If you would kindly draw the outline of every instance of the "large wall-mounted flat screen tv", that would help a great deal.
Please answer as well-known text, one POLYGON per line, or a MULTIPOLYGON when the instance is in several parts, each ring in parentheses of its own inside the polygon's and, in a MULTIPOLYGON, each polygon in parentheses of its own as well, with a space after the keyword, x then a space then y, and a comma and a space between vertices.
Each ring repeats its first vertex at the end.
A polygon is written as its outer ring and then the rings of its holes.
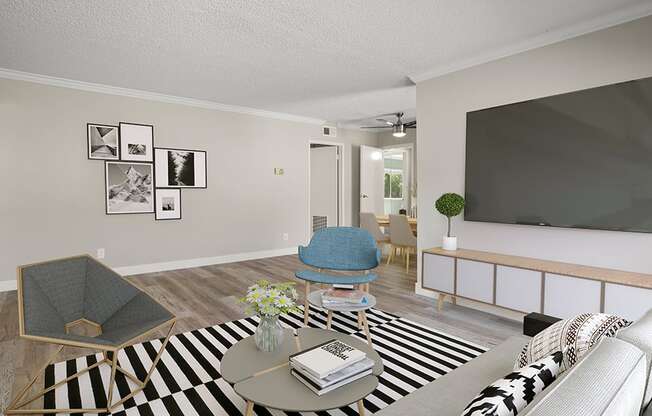
POLYGON ((642 232, 652 232, 652 78, 637 80, 486 109, 467 113, 465 192, 467 201, 464 220, 517 224, 642 232))

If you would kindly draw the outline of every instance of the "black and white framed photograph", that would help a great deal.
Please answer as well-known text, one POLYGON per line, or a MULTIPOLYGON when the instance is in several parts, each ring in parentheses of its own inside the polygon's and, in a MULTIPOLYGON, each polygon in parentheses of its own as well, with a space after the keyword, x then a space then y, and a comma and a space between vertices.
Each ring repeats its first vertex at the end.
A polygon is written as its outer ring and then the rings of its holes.
POLYGON ((87 123, 87 134, 88 158, 92 160, 119 160, 119 145, 118 126, 101 124, 87 123))
POLYGON ((181 219, 181 189, 176 188, 169 188, 165 189, 155 189, 155 220, 177 220, 181 219))
POLYGON ((154 142, 153 135, 153 126, 149 125, 121 122, 119 124, 121 160, 129 161, 153 162, 154 142))
POLYGON ((106 214, 121 214, 154 213, 153 163, 122 162, 105 161, 105 186, 106 214))
POLYGON ((156 184, 156 188, 207 188, 206 152, 204 151, 182 149, 156 148, 154 152, 155 156, 156 184))

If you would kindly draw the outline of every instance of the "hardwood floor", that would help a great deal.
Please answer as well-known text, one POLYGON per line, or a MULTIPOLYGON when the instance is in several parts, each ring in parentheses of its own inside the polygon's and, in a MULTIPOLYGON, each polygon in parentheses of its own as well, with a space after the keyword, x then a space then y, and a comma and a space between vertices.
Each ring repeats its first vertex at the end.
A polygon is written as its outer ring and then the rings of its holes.
MULTIPOLYGON (((249 285, 262 278, 274 281, 298 280, 294 278, 294 271, 304 268, 295 255, 272 258, 133 276, 129 279, 175 313, 178 317, 176 333, 209 326, 244 317, 244 307, 237 301, 249 285)), ((380 277, 371 287, 371 291, 377 298, 379 308, 474 342, 490 347, 521 331, 520 323, 471 309, 447 303, 441 312, 437 312, 435 300, 415 295, 416 265, 412 265, 409 273, 405 274, 405 263, 398 258, 390 265, 383 264, 376 270, 380 277)), ((17 389, 23 386, 54 350, 53 346, 28 342, 18 339, 17 306, 16 291, 0 293, 0 409, 4 409, 17 389)), ((57 360, 76 357, 93 352, 79 349, 67 349, 57 360)), ((300 283, 297 289, 303 289, 300 283)))

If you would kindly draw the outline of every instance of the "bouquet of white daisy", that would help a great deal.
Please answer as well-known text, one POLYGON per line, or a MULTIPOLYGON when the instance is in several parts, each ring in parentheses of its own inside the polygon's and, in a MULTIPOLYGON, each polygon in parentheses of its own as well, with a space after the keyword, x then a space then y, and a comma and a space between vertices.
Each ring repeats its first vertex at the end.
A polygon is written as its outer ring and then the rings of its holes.
POLYGON ((249 287, 245 297, 240 300, 248 305, 247 310, 248 313, 253 313, 262 317, 265 316, 270 317, 300 311, 296 303, 298 296, 297 292, 294 287, 295 282, 275 283, 271 283, 266 280, 259 280, 257 283, 249 287))
POLYGON ((277 283, 272 283, 266 280, 259 280, 256 284, 248 288, 246 295, 240 301, 247 304, 247 313, 254 313, 260 317, 260 321, 254 336, 256 346, 262 351, 269 352, 276 350, 283 341, 284 335, 284 330, 278 319, 280 315, 300 311, 296 303, 298 295, 294 288, 295 282, 277 283))

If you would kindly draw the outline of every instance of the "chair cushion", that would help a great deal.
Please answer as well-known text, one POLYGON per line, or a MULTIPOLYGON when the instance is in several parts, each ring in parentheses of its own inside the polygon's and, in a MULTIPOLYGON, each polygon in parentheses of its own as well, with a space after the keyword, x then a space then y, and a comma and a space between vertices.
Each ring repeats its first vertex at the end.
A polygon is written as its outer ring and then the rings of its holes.
POLYGON ((85 318, 102 325, 123 306, 140 293, 140 290, 125 280, 118 274, 109 268, 98 262, 93 261, 89 261, 87 270, 84 305, 84 316, 85 318))
POLYGON ((295 273, 295 276, 300 279, 316 283, 333 284, 362 284, 371 282, 377 279, 378 275, 371 273, 367 274, 355 275, 332 274, 322 273, 312 270, 304 270, 295 273))
POLYGON ((149 296, 125 280, 118 274, 89 256, 84 255, 73 258, 52 261, 21 267, 23 322, 22 335, 46 338, 52 342, 58 342, 69 345, 91 344, 109 349, 117 347, 159 325, 172 320, 174 316, 149 296), (97 337, 92 337, 67 333, 66 325, 82 318, 91 321, 101 326, 103 332, 97 337))
POLYGON ((101 338, 117 345, 120 345, 173 318, 173 315, 145 293, 141 292, 119 310, 102 325, 103 332, 101 338))
POLYGON ((56 312, 60 319, 67 323, 84 317, 84 297, 87 266, 87 260, 86 256, 81 256, 27 266, 21 269, 24 286, 24 304, 32 303, 32 293, 29 289, 36 287, 32 283, 38 286, 56 312))

